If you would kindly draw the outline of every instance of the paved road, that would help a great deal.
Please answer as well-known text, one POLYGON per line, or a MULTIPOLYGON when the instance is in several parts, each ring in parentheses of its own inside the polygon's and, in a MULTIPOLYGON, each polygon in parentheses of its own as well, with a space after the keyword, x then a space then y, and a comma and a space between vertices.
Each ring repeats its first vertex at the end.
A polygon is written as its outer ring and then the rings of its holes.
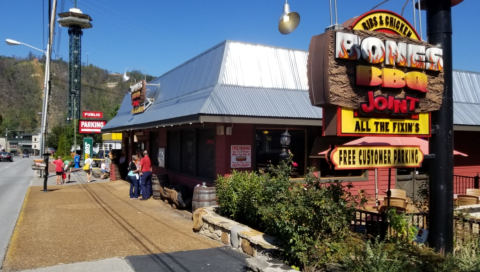
POLYGON ((14 157, 14 162, 10 162, 4 161, 0 162, 0 264, 3 263, 4 257, 20 211, 28 188, 34 176, 34 170, 31 170, 31 164, 33 157, 28 158, 14 157))

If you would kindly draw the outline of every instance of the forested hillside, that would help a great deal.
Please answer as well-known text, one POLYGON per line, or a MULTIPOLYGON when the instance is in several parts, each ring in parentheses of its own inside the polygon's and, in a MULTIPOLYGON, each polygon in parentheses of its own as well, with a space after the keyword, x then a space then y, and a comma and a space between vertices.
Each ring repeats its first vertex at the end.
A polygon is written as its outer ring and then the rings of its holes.
MULTIPOLYGON (((3 138, 6 129, 15 133, 40 132, 41 117, 38 113, 42 111, 43 88, 45 64, 45 59, 37 59, 31 54, 25 58, 0 56, 0 134, 3 138)), ((82 77, 81 110, 102 111, 107 120, 111 120, 129 87, 129 82, 123 83, 119 74, 111 74, 106 70, 90 64, 82 67, 82 77), (114 88, 107 87, 107 82, 111 86, 117 84, 114 88)), ((48 123, 49 128, 66 124, 68 84, 68 63, 60 59, 51 62, 51 72, 52 86, 49 98, 48 123)), ((142 74, 136 73, 134 77, 142 78, 142 74)), ((152 78, 148 75, 147 79, 152 78)))

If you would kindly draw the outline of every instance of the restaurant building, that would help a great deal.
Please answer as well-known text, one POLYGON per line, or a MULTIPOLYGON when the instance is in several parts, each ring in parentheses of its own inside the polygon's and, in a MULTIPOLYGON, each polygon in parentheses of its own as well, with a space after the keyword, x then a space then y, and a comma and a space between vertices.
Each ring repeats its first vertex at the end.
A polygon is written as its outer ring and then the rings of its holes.
MULTIPOLYGON (((130 158, 139 148, 148 150, 152 161, 154 174, 168 173, 170 181, 192 186, 204 182, 212 186, 216 177, 230 174, 234 170, 255 171, 279 162, 281 150, 280 137, 287 129, 292 138, 288 148, 294 155, 293 159, 298 165, 292 174, 294 178, 301 178, 311 166, 316 167, 316 174, 325 180, 337 180, 350 181, 354 184, 353 193, 363 190, 370 194, 374 194, 375 175, 377 177, 380 191, 387 191, 388 169, 368 170, 332 170, 320 153, 333 144, 340 144, 359 138, 322 136, 322 108, 313 106, 310 101, 307 74, 308 51, 299 50, 233 41, 225 41, 178 66, 145 85, 147 101, 139 113, 132 113, 132 94, 126 94, 117 115, 102 128, 102 132, 123 132, 122 148, 130 158)), ((467 154, 468 158, 455 156, 455 175, 475 176, 480 170, 480 146, 475 144, 480 135, 480 73, 454 70, 453 74, 454 100, 454 149, 467 154)), ((428 171, 426 165, 420 168, 396 169, 392 178, 392 188, 415 188, 417 182, 427 179, 428 171)))

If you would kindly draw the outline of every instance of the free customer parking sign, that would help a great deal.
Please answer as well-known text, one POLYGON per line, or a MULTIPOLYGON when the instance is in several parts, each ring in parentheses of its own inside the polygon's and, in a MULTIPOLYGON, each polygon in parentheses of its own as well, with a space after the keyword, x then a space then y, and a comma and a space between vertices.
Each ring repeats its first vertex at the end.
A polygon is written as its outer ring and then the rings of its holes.
POLYGON ((78 132, 81 134, 100 134, 101 132, 101 128, 105 125, 107 121, 105 120, 79 120, 78 127, 78 132))

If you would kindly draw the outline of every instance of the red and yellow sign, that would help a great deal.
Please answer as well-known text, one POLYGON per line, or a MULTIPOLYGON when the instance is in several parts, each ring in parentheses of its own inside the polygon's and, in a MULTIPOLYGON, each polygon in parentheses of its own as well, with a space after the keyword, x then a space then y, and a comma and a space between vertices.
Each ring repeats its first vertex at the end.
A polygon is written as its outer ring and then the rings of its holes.
POLYGON ((328 31, 311 39, 307 69, 310 99, 313 105, 323 107, 324 116, 322 129, 325 136, 356 136, 379 135, 392 136, 396 135, 409 136, 430 136, 430 112, 440 110, 444 88, 442 50, 422 41, 414 29, 404 18, 393 12, 382 10, 377 10, 362 15, 343 24, 346 29, 328 31))
POLYGON ((384 116, 380 115, 376 116, 363 116, 354 110, 349 108, 338 107, 337 112, 337 136, 377 136, 381 135, 390 136, 399 136, 397 135, 417 137, 421 136, 426 137, 430 137, 430 128, 431 122, 430 117, 430 113, 423 113, 415 114, 405 117, 397 117, 394 115, 384 116))
POLYGON ((146 93, 146 82, 147 81, 143 80, 130 87, 132 106, 132 111, 131 109, 132 114, 134 114, 141 113, 145 111, 146 93))
POLYGON ((420 167, 422 162, 423 162, 424 156, 419 146, 336 146, 334 150, 330 152, 329 158, 329 162, 334 165, 335 169, 339 170, 354 169, 365 169, 388 168, 409 168, 420 167))
POLYGON ((350 24, 349 28, 355 30, 363 30, 383 32, 392 34, 396 34, 407 37, 412 38, 410 39, 420 40, 419 35, 409 22, 399 15, 394 12, 385 10, 374 10, 366 13, 360 16, 356 19, 350 24))

